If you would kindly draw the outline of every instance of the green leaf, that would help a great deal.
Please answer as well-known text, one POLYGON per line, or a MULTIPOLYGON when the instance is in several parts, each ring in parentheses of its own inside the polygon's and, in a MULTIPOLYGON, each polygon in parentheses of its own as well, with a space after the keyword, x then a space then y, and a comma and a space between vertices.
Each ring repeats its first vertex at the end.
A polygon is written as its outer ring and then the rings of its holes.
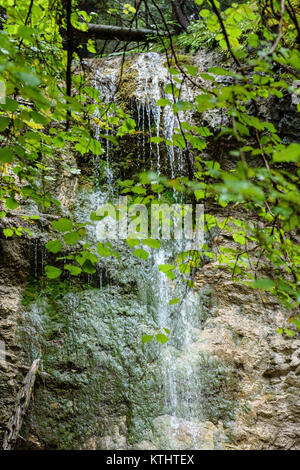
POLYGON ((22 71, 18 72, 16 74, 20 79, 23 82, 27 85, 30 86, 35 87, 39 85, 40 83, 40 81, 36 75, 32 73, 29 73, 22 71))
POLYGON ((199 14, 200 14, 200 16, 204 18, 208 18, 211 14, 211 12, 207 9, 202 9, 199 14))
POLYGON ((101 155, 103 153, 103 149, 99 141, 92 139, 89 145, 89 149, 93 154, 97 155, 101 155))
POLYGON ((157 107, 158 106, 164 107, 168 105, 171 106, 172 106, 172 104, 169 100, 161 98, 162 99, 159 99, 156 103, 157 107))
POLYGON ((13 236, 14 233, 13 230, 9 229, 3 229, 3 232, 6 238, 13 236))
POLYGON ((139 194, 144 195, 146 194, 146 189, 141 186, 135 186, 131 188, 131 191, 135 193, 135 194, 139 194))
POLYGON ((154 248, 159 249, 160 247, 160 241, 155 239, 149 239, 151 238, 142 240, 142 243, 152 248, 154 248))
POLYGON ((143 249, 138 249, 134 250, 133 254, 138 257, 144 260, 147 260, 149 256, 149 253, 147 252, 143 249))
POLYGON ((82 270, 87 273, 89 274, 93 274, 96 273, 96 268, 95 268, 93 263, 88 259, 83 263, 82 268, 82 270))
POLYGON ((197 201, 204 198, 205 192, 204 190, 195 190, 194 193, 197 200, 197 201))
POLYGON ((177 146, 182 149, 185 148, 185 141, 183 136, 181 135, 183 134, 173 134, 173 143, 176 147, 177 146))
POLYGON ((173 111, 175 114, 179 112, 187 110, 192 108, 192 107, 191 103, 186 102, 182 100, 178 100, 173 106, 173 111))
POLYGON ((98 243, 97 246, 97 250, 98 254, 102 257, 106 257, 112 255, 111 250, 101 243, 98 243))
POLYGON ((276 162, 300 162, 300 144, 292 143, 285 148, 274 153, 273 157, 273 161, 276 162))
POLYGON ((164 142, 164 138, 159 137, 155 136, 156 137, 151 137, 150 141, 156 144, 158 144, 162 142, 164 142))
POLYGON ((64 266, 64 270, 65 269, 69 271, 71 275, 76 276, 78 276, 82 271, 83 270, 79 267, 72 265, 67 264, 67 265, 64 266))
POLYGON ((96 49, 95 48, 93 40, 89 39, 87 45, 87 50, 92 53, 97 53, 96 49))
POLYGON ((52 240, 54 241, 50 241, 45 245, 48 251, 55 254, 62 250, 62 242, 61 244, 60 240, 52 240))
POLYGON ((188 74, 193 76, 197 76, 198 71, 198 67, 189 65, 187 65, 186 68, 188 74))
POLYGON ((259 36, 256 34, 251 34, 248 38, 248 44, 252 47, 258 47, 260 40, 259 41, 259 36))
POLYGON ((162 344, 164 344, 168 341, 168 337, 162 333, 160 333, 156 335, 156 340, 162 344))
POLYGON ((1 104, 1 108, 6 111, 9 111, 14 112, 18 109, 19 105, 18 101, 12 99, 8 97, 6 98, 6 102, 5 104, 1 104))
POLYGON ((289 323, 290 322, 296 325, 297 329, 299 329, 300 331, 300 316, 295 316, 297 317, 292 317, 289 319, 289 323))
POLYGON ((12 210, 16 209, 19 205, 17 201, 12 197, 10 197, 5 200, 5 205, 8 209, 12 210))
POLYGON ((177 298, 173 299, 169 301, 169 305, 173 305, 179 303, 181 299, 180 298, 177 298))
POLYGON ((18 35, 23 38, 29 40, 31 40, 32 34, 34 33, 34 29, 31 28, 27 26, 21 25, 18 28, 18 35))
POLYGON ((268 278, 260 278, 262 279, 257 279, 253 284, 254 287, 257 288, 265 290, 271 290, 276 284, 275 282, 268 278))
POLYGON ((139 239, 135 239, 127 238, 126 243, 131 247, 133 247, 137 245, 140 245, 140 241, 139 239))
POLYGON ((170 83, 168 84, 167 84, 164 91, 165 91, 165 93, 174 95, 174 97, 178 97, 180 93, 180 91, 174 84, 170 83))
POLYGON ((33 110, 30 114, 31 119, 35 122, 40 124, 45 125, 49 122, 49 119, 42 114, 34 111, 33 110))
POLYGON ((198 111, 204 111, 213 107, 211 95, 207 94, 202 94, 195 97, 197 104, 198 102, 198 108, 197 106, 198 111))
POLYGON ((126 118, 125 123, 124 123, 128 130, 134 130, 136 126, 136 122, 131 118, 126 118))
POLYGON ((158 266, 160 271, 165 273, 169 271, 174 270, 175 266, 174 265, 166 264, 162 264, 158 266))
POLYGON ((173 280, 174 278, 175 280, 175 273, 174 275, 173 271, 175 268, 175 266, 173 265, 168 264, 158 265, 159 271, 160 271, 164 273, 169 278, 173 280))
POLYGON ((291 330, 285 328, 284 331, 287 335, 291 337, 295 336, 295 332, 291 330))
POLYGON ((62 273, 61 269, 55 267, 50 265, 46 265, 45 267, 45 271, 46 275, 49 279, 54 279, 58 278, 61 274, 62 273))
POLYGON ((169 73, 172 75, 176 75, 180 74, 180 71, 172 67, 168 68, 169 73))
POLYGON ((67 245, 76 245, 81 238, 82 238, 78 232, 77 231, 73 231, 64 235, 64 240, 67 245))
POLYGON ((164 190, 164 186, 160 184, 156 183, 155 183, 151 185, 151 190, 156 193, 160 193, 164 190))
POLYGON ((230 75, 230 76, 234 75, 233 72, 230 71, 223 68, 219 66, 215 66, 217 67, 212 67, 208 69, 208 72, 217 75, 230 75))
POLYGON ((90 215, 90 220, 94 221, 98 221, 102 220, 103 217, 102 216, 98 216, 97 217, 96 212, 92 212, 90 215))
POLYGON ((204 139, 198 136, 192 136, 191 134, 187 134, 186 136, 187 140, 191 143, 192 147, 199 150, 204 150, 206 147, 206 143, 204 139))
POLYGON ((214 82, 215 81, 215 77, 213 77, 213 76, 206 73, 200 73, 199 75, 202 79, 214 82))
POLYGON ((73 225, 71 221, 69 219, 63 218, 58 219, 60 220, 56 220, 52 222, 52 225, 53 229, 54 229, 61 232, 65 232, 71 230, 73 225))
POLYGON ((243 235, 234 233, 233 236, 234 241, 242 245, 246 243, 247 239, 243 235))
POLYGON ((0 149, 0 162, 3 163, 10 163, 15 159, 13 151, 11 147, 6 146, 1 148, 0 149))
POLYGON ((142 335, 142 343, 147 343, 151 341, 154 337, 153 335, 142 335))
POLYGON ((0 117, 0 132, 3 132, 8 126, 10 122, 10 118, 4 117, 0 117))

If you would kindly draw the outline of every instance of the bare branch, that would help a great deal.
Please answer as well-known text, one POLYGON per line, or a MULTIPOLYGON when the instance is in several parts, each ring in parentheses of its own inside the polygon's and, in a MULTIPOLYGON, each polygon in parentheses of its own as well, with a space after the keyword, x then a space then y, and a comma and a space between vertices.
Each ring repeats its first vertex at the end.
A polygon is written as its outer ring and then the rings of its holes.
MULTIPOLYGON (((156 31, 149 29, 140 29, 128 28, 116 26, 87 23, 88 29, 87 31, 82 31, 75 29, 74 31, 76 38, 87 41, 89 38, 93 37, 97 39, 112 40, 118 39, 118 40, 126 42, 134 42, 132 41, 140 42, 149 40, 149 36, 153 36, 157 34, 156 31)), ((167 33, 162 33, 163 35, 167 35, 167 33)))

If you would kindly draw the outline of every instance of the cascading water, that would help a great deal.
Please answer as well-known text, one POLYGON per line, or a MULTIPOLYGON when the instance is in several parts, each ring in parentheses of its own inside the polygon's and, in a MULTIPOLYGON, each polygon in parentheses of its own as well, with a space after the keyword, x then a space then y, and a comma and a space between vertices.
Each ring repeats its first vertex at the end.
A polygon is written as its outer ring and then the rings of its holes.
MULTIPOLYGON (((132 66, 138 71, 137 86, 134 95, 139 107, 142 107, 142 130, 145 131, 145 125, 144 118, 147 117, 149 133, 150 156, 152 153, 152 147, 150 138, 152 137, 151 130, 151 122, 154 121, 155 131, 155 137, 161 136, 169 140, 169 145, 166 146, 166 151, 168 158, 166 164, 169 168, 171 177, 175 177, 175 171, 182 171, 182 152, 180 148, 176 148, 171 144, 173 135, 176 127, 180 127, 176 116, 169 105, 163 108, 156 106, 156 102, 161 98, 167 98, 172 103, 174 103, 173 95, 165 93, 165 89, 168 84, 172 83, 172 78, 164 64, 164 57, 156 53, 140 54, 132 66)), ((160 147, 156 143, 156 160, 153 165, 154 169, 159 175, 161 171, 161 162, 160 147)), ((182 84, 181 91, 182 98, 189 97, 189 92, 185 84, 182 84)))
MULTIPOLYGON (((104 103, 113 103, 117 89, 118 68, 113 67, 106 70, 104 74, 101 69, 97 69, 94 81, 94 86, 99 93, 100 100, 104 103)), ((111 153, 112 145, 109 139, 109 130, 107 129, 105 130, 106 138, 105 147, 106 167, 105 169, 106 173, 107 185, 111 197, 113 193, 113 182, 114 178, 113 173, 111 166, 111 153)), ((96 121, 95 130, 95 138, 100 140, 100 129, 96 121)), ((98 169, 99 161, 99 156, 95 162, 94 160, 94 165, 96 168, 99 177, 99 167, 98 169)), ((95 117, 99 119, 100 115, 98 108, 96 108, 95 117)), ((111 115, 110 109, 106 109, 107 116, 111 115)))
MULTIPOLYGON (((170 449, 191 448, 200 448, 203 430, 199 426, 202 414, 200 387, 197 371, 197 355, 200 347, 194 342, 200 327, 200 313, 199 296, 191 290, 186 291, 181 281, 171 283, 168 279, 158 268, 160 264, 165 264, 183 250, 184 246, 179 246, 178 242, 163 244, 158 252, 150 257, 150 265, 145 265, 140 281, 140 273, 137 280, 143 290, 149 291, 150 303, 149 308, 153 317, 156 327, 162 331, 171 329, 170 339, 160 350, 160 372, 163 378, 163 393, 164 397, 163 418, 167 427, 159 438, 160 445, 170 449), (180 305, 170 307, 171 298, 182 296, 180 305), (181 442, 181 435, 183 428, 186 442, 181 442)), ((171 79, 166 67, 163 65, 164 59, 161 55, 154 53, 140 54, 130 66, 137 71, 136 88, 131 99, 131 110, 136 109, 137 127, 141 132, 138 136, 138 160, 146 161, 146 152, 150 154, 150 165, 159 175, 161 171, 161 153, 159 143, 152 144, 151 136, 162 137, 171 141, 178 123, 177 117, 169 106, 162 109, 155 103, 161 98, 166 96, 164 90, 171 79), (146 132, 149 136, 146 144, 146 132), (151 131, 154 123, 155 131, 151 131), (155 146, 156 154, 152 151, 155 146)), ((176 173, 182 176, 184 169, 182 151, 172 145, 167 145, 167 153, 170 176, 174 177, 176 173)), ((113 69, 112 76, 105 70, 106 82, 102 80, 103 72, 97 71, 96 85, 101 96, 110 96, 110 100, 114 98, 106 88, 105 83, 109 83, 109 89, 117 92, 119 78, 113 69)), ((183 85, 181 93, 191 100, 189 89, 183 85)), ((172 101, 172 96, 167 98, 172 101)))
MULTIPOLYGON (((185 248, 178 242, 162 241, 160 250, 147 248, 150 256, 146 261, 133 256, 132 249, 122 240, 109 240, 120 257, 102 257, 97 266, 97 272, 82 280, 43 291, 34 304, 25 311, 23 332, 29 339, 23 342, 29 346, 28 361, 42 354, 45 370, 50 371, 53 382, 38 394, 35 401, 42 424, 38 432, 52 445, 62 448, 137 449, 201 449, 215 447, 219 412, 215 411, 214 425, 209 419, 207 409, 205 387, 214 376, 217 365, 202 360, 203 346, 201 335, 203 300, 199 294, 188 288, 179 279, 169 280, 157 267, 162 264, 172 264, 178 253, 185 248), (164 345, 155 340, 143 345, 140 338, 144 334, 154 334, 170 330, 169 339, 164 345), (55 408, 49 410, 49 403, 57 405, 62 413, 57 421, 53 418, 57 413, 55 408), (170 299, 181 298, 179 303, 170 305, 170 299)), ((158 108, 155 103, 166 96, 164 90, 170 78, 161 55, 153 53, 135 55, 126 70, 134 71, 134 89, 128 95, 127 107, 137 122, 136 144, 135 171, 145 168, 173 176, 184 174, 183 153, 178 148, 149 142, 149 135, 171 139, 178 124, 170 107, 158 108)), ((110 201, 117 192, 112 180, 106 172, 106 180, 109 184, 94 188, 83 184, 77 191, 72 207, 66 213, 79 223, 89 221, 89 215, 105 202, 110 201)), ((120 77, 120 59, 113 59, 100 64, 95 73, 94 85, 103 99, 118 104, 120 77)), ((101 159, 107 161, 110 168, 115 168, 116 152, 110 144, 101 159)), ((96 223, 91 221, 86 230, 90 245, 97 244, 96 223)), ((232 405, 222 401, 222 409, 232 405)), ((40 273, 40 267, 36 266, 35 271, 40 273)))
POLYGON ((181 449, 181 439, 182 425, 186 428, 185 435, 190 447, 195 449, 199 447, 199 428, 196 424, 202 416, 200 384, 197 368, 197 355, 199 346, 194 343, 197 336, 197 330, 201 326, 199 320, 200 313, 199 296, 192 291, 185 288, 180 280, 170 282, 166 276, 158 271, 158 265, 166 263, 178 253, 180 247, 174 242, 171 246, 171 250, 166 246, 160 249, 158 253, 154 255, 153 266, 148 281, 153 288, 158 326, 163 329, 167 326, 171 331, 170 338, 163 348, 161 363, 161 369, 163 377, 164 401, 164 418, 168 424, 163 438, 165 447, 171 449, 181 449), (171 308, 170 301, 175 297, 181 297, 180 303, 171 308), (193 358, 192 348, 196 346, 196 350, 193 358))
MULTIPOLYGON (((137 128, 137 159, 141 166, 150 167, 159 174, 162 172, 162 164, 164 172, 168 168, 171 177, 183 176, 184 168, 184 160, 181 148, 173 145, 172 140, 175 130, 179 128, 179 120, 184 116, 181 110, 176 116, 170 106, 160 107, 155 105, 159 99, 164 98, 174 103, 173 95, 165 92, 166 86, 171 83, 175 84, 165 64, 165 57, 157 53, 146 53, 135 56, 127 67, 126 73, 135 75, 133 79, 135 87, 126 98, 131 101, 130 109, 136 120, 137 128), (163 163, 161 160, 161 148, 159 144, 151 142, 151 137, 158 137, 162 136, 169 141, 165 148, 165 153, 167 157, 163 163)), ((108 63, 96 72, 94 83, 99 92, 100 97, 104 100, 113 102, 122 84, 122 76, 119 72, 125 73, 121 66, 121 60, 115 59, 112 66, 108 63)), ((180 86, 180 99, 191 100, 194 96, 184 80, 180 86)))

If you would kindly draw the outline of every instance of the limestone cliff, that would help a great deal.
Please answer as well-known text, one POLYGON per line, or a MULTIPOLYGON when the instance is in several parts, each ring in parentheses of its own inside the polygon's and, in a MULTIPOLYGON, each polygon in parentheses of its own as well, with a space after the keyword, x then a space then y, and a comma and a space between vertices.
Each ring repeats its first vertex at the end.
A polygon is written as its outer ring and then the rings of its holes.
MULTIPOLYGON (((214 263, 206 262, 196 275, 196 287, 188 293, 180 307, 169 308, 168 301, 178 287, 157 273, 157 260, 154 255, 147 261, 137 260, 125 245, 119 246, 121 259, 104 259, 97 268, 97 273, 74 282, 68 280, 39 283, 46 260, 44 228, 54 215, 44 213, 41 223, 35 228, 35 238, 0 239, 0 339, 5 346, 5 360, 0 361, 0 432, 2 437, 13 407, 17 392, 32 361, 39 356, 42 360, 42 369, 38 377, 33 398, 17 446, 21 449, 300 449, 299 405, 300 363, 299 339, 280 336, 275 329, 285 324, 288 314, 274 299, 235 282, 226 269, 215 269, 214 263), (165 345, 141 343, 141 334, 152 330, 158 323, 171 329, 171 340, 165 345)), ((136 136, 132 166, 120 169, 119 161, 132 145, 132 141, 124 141, 124 147, 116 150, 107 146, 107 163, 112 172, 102 176, 105 183, 101 188, 93 186, 94 165, 90 161, 79 175, 64 174, 60 169, 55 184, 58 197, 62 203, 62 212, 82 220, 95 209, 113 183, 108 175, 126 175, 141 168, 143 162, 153 158, 162 172, 167 166, 170 172, 186 171, 185 162, 181 153, 173 149, 162 150, 142 139, 151 121, 157 131, 170 135, 177 124, 171 115, 161 115, 155 104, 167 79, 163 66, 164 58, 155 53, 132 58, 125 68, 122 87, 117 89, 120 60, 89 63, 92 83, 106 96, 116 94, 116 99, 133 114, 142 133, 136 136)), ((293 104, 287 96, 285 117, 279 116, 274 105, 272 112, 289 139, 294 135, 296 122, 286 116, 293 116, 293 104)), ((230 246, 234 243, 225 233, 209 233, 211 248, 217 252, 220 241, 230 246)), ((217 57, 202 53, 194 59, 205 70, 217 57)), ((225 116, 209 113, 203 118, 212 129, 225 116)), ((167 246, 160 254, 165 262, 172 258, 173 254, 167 246)), ((214 205, 207 204, 204 210, 216 213, 214 205)), ((8 217, 3 222, 8 224, 13 220, 8 217)))

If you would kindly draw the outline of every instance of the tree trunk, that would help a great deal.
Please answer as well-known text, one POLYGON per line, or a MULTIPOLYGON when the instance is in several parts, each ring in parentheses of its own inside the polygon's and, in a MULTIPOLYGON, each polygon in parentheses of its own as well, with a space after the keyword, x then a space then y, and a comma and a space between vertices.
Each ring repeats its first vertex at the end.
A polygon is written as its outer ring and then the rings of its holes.
POLYGON ((186 32, 187 28, 188 30, 189 22, 184 12, 181 4, 183 3, 179 0, 171 0, 172 8, 175 19, 177 20, 180 25, 186 32))

